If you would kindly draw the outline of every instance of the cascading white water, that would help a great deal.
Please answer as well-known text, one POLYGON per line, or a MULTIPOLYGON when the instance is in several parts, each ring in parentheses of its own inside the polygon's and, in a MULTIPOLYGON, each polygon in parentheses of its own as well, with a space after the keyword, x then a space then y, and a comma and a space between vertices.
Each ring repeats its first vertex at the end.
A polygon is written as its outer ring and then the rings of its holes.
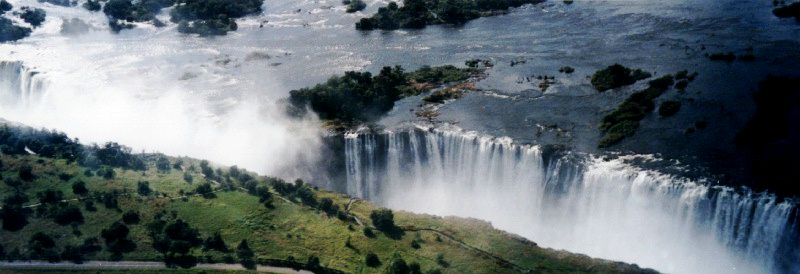
POLYGON ((798 269, 797 261, 787 260, 783 254, 797 254, 796 243, 786 243, 796 239, 795 206, 790 202, 778 202, 774 196, 703 184, 636 168, 615 160, 608 161, 593 157, 557 157, 545 160, 539 147, 515 145, 507 138, 493 138, 452 130, 415 129, 379 134, 346 134, 347 192, 391 208, 442 215, 453 215, 479 218, 490 221, 497 227, 527 237, 543 246, 583 253, 593 256, 629 262, 671 273, 751 273, 790 272, 798 269))
POLYGON ((48 82, 46 77, 36 70, 23 66, 22 62, 16 61, 0 61, 0 87, 0 91, 7 91, 5 92, 0 92, 0 100, 7 102, 12 101, 16 102, 24 107, 29 107, 42 99, 46 94, 48 82))

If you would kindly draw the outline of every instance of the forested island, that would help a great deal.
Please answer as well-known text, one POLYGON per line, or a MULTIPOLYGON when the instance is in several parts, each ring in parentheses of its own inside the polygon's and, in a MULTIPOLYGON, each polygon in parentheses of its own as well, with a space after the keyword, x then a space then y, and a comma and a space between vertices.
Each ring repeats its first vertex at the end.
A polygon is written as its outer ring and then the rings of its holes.
POLYGON ((461 24, 485 16, 489 16, 505 12, 510 8, 519 7, 526 4, 539 4, 545 0, 435 0, 431 1, 421 0, 404 0, 402 8, 395 2, 391 2, 385 7, 381 7, 376 14, 368 18, 363 18, 354 26, 359 30, 368 30, 379 29, 384 30, 407 29, 420 29, 429 25, 446 24, 461 24))
POLYGON ((303 112, 307 105, 323 119, 347 124, 374 121, 393 108, 394 102, 402 98, 420 94, 448 83, 460 82, 479 75, 482 71, 477 64, 467 61, 472 67, 460 68, 450 65, 435 67, 425 66, 413 72, 407 72, 400 66, 382 68, 378 75, 373 76, 370 72, 347 71, 343 76, 334 76, 324 83, 312 87, 291 91, 289 101, 292 107, 291 112, 303 112))

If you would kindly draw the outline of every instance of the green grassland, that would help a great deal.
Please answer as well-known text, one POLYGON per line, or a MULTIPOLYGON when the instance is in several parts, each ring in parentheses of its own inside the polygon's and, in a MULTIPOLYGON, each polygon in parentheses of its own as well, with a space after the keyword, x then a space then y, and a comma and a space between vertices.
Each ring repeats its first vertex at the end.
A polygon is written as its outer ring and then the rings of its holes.
POLYGON ((539 247, 535 244, 520 237, 495 229, 488 223, 480 220, 423 215, 406 212, 394 212, 394 222, 401 231, 402 237, 390 237, 376 229, 369 215, 379 208, 366 201, 351 198, 341 194, 309 188, 315 200, 330 199, 341 214, 329 214, 324 210, 292 195, 282 195, 275 187, 274 178, 261 177, 240 169, 239 173, 251 174, 259 186, 268 186, 272 196, 269 207, 243 186, 227 167, 213 166, 217 180, 209 180, 214 192, 211 198, 191 192, 206 180, 199 169, 200 161, 181 157, 181 165, 175 165, 179 158, 168 157, 171 168, 167 170, 155 168, 159 155, 141 155, 147 167, 143 170, 114 169, 116 175, 110 179, 91 174, 75 162, 32 155, 0 155, 2 179, 17 180, 21 166, 29 165, 35 178, 16 187, 0 183, 0 196, 6 197, 18 190, 29 197, 28 206, 38 204, 37 193, 52 190, 62 191, 64 201, 57 206, 77 205, 83 214, 84 222, 61 226, 50 218, 31 213, 26 226, 18 231, 0 230, 0 243, 5 253, 29 254, 32 235, 42 231, 56 242, 55 250, 80 245, 86 238, 98 238, 103 251, 85 255, 85 260, 163 261, 165 256, 153 246, 154 239, 148 231, 149 224, 160 217, 170 222, 181 219, 197 230, 202 240, 218 232, 231 251, 224 252, 193 247, 189 253, 203 263, 238 263, 235 245, 246 239, 255 254, 256 262, 265 263, 294 261, 304 266, 310 257, 317 257, 323 269, 354 273, 371 273, 388 272, 392 262, 399 258, 410 264, 418 263, 423 273, 438 270, 444 273, 507 273, 524 272, 547 273, 598 273, 643 272, 639 267, 539 247), (141 222, 126 225, 130 230, 129 238, 136 246, 134 250, 115 258, 108 250, 101 235, 102 230, 121 220, 123 212, 137 211, 141 222), (94 201, 95 211, 87 210, 84 204, 98 193, 106 193, 116 189, 118 208, 106 208, 101 201, 94 201), (81 197, 73 193, 72 184, 79 181, 84 181, 90 193, 81 197), (371 253, 378 255, 380 266, 368 267, 365 263, 365 256, 371 253), (138 182, 148 181, 151 194, 141 195, 137 190, 138 182), (375 235, 371 237, 365 236, 364 227, 370 227, 375 235), (193 177, 190 184, 184 174, 193 177))

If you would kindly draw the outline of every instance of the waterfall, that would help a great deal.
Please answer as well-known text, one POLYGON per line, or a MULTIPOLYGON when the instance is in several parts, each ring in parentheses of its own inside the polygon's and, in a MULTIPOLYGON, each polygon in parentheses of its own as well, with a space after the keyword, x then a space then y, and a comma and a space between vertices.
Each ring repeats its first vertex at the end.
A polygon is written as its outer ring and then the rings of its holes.
POLYGON ((0 103, 10 103, 16 106, 27 107, 33 106, 42 100, 46 93, 48 82, 46 77, 42 74, 34 69, 24 66, 22 62, 18 61, 0 61, 0 103))
POLYGON ((798 246, 797 210, 794 201, 780 201, 773 195, 723 187, 640 169, 624 163, 621 159, 605 160, 595 156, 570 153, 550 155, 537 146, 517 145, 507 138, 493 138, 459 130, 413 128, 394 132, 351 134, 345 136, 347 192, 390 208, 430 214, 474 217, 490 221, 494 226, 529 238, 542 246, 584 253, 592 256, 629 262, 671 273, 798 273, 800 258, 798 246))

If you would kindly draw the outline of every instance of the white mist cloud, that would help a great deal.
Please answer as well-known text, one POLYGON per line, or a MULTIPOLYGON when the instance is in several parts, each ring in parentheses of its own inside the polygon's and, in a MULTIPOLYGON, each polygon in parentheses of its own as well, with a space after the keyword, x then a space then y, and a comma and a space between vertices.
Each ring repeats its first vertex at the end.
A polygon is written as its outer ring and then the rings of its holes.
POLYGON ((242 61, 247 53, 257 50, 268 52, 272 49, 237 48, 237 44, 225 44, 225 40, 213 40, 179 35, 173 30, 159 33, 151 30, 137 30, 114 35, 105 30, 97 30, 78 37, 62 37, 58 27, 49 27, 17 45, 0 44, 0 60, 20 60, 28 70, 40 72, 17 75, 7 65, 0 78, 0 117, 38 127, 53 128, 79 138, 85 143, 113 141, 133 147, 135 151, 160 152, 208 159, 221 164, 234 165, 261 172, 285 177, 308 176, 306 165, 317 160, 322 135, 317 118, 294 119, 287 117, 276 100, 289 95, 278 80, 270 76, 271 67, 264 63, 242 61), (24 88, 30 85, 39 85, 39 88, 24 88))

